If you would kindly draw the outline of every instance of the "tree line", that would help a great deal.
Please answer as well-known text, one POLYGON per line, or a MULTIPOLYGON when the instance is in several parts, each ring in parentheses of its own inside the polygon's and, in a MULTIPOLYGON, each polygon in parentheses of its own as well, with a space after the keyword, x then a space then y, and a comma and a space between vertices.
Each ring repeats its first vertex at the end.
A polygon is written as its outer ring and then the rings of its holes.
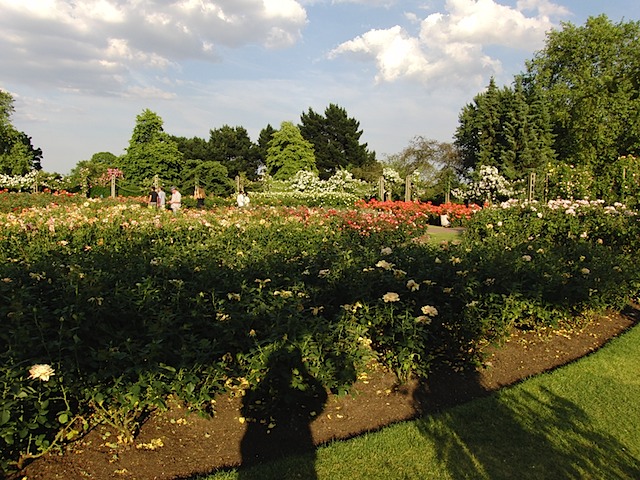
POLYGON ((540 180, 538 188, 547 188, 549 195, 620 199, 615 196, 625 189, 639 191, 640 173, 637 159, 640 150, 640 22, 612 22, 604 15, 589 18, 584 26, 578 27, 568 23, 562 23, 562 29, 549 32, 543 49, 527 62, 525 71, 515 76, 512 86, 499 88, 492 78, 487 88, 462 109, 454 142, 463 166, 469 171, 478 171, 481 166, 494 166, 508 180, 520 180, 535 172, 540 180), (575 184, 575 189, 566 191, 567 182, 575 184))
MULTIPOLYGON (((126 152, 120 157, 104 151, 78 163, 69 177, 78 184, 97 178, 110 166, 123 170, 128 185, 147 186, 155 177, 188 188, 198 183, 214 194, 225 195, 233 190, 236 176, 248 182, 256 181, 263 172, 277 179, 288 179, 301 170, 312 171, 324 180, 343 168, 359 178, 374 182, 382 173, 384 166, 393 166, 402 177, 418 172, 423 180, 432 185, 430 199, 443 199, 445 189, 469 183, 483 167, 493 167, 510 182, 522 182, 534 172, 538 177, 537 187, 550 196, 587 196, 603 198, 630 186, 639 190, 640 170, 637 160, 640 148, 640 45, 640 22, 614 22, 602 15, 589 18, 583 27, 563 22, 562 28, 548 32, 544 48, 526 63, 524 71, 515 76, 511 85, 499 87, 494 79, 462 109, 452 143, 439 142, 420 136, 414 137, 405 149, 380 161, 361 139, 363 133, 357 120, 349 116, 344 108, 331 103, 321 115, 310 108, 301 115, 299 124, 284 121, 278 130, 268 124, 253 143, 244 127, 226 125, 209 131, 209 138, 175 136, 164 132, 162 118, 147 108, 138 116, 126 152), (567 184, 580 185, 572 190, 565 189, 567 184)), ((19 174, 40 166, 42 152, 31 145, 30 138, 11 127, 12 97, 0 90, 0 173, 19 174)))

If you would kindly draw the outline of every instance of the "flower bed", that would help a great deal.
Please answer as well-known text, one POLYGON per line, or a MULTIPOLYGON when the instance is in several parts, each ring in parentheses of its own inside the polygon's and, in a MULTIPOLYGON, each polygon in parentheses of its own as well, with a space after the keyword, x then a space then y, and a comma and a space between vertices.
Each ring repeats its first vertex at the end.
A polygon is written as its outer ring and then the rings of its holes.
POLYGON ((597 308, 618 307, 630 296, 638 294, 638 275, 632 267, 639 239, 637 217, 599 205, 587 214, 555 219, 551 206, 541 210, 556 227, 538 225, 530 205, 459 212, 468 224, 468 236, 459 244, 429 245, 408 241, 425 231, 437 207, 405 202, 370 202, 353 209, 263 207, 248 209, 185 210, 176 215, 127 202, 74 199, 64 203, 45 202, 34 195, 35 208, 22 205, 0 215, 0 316, 5 324, 0 334, 0 371, 4 402, 0 410, 0 439, 3 469, 73 438, 97 422, 113 425, 121 442, 131 442, 147 411, 162 407, 171 395, 190 409, 212 414, 217 393, 226 392, 242 394, 266 375, 273 352, 298 352, 306 370, 326 388, 345 392, 371 359, 376 359, 405 378, 411 375, 427 376, 434 364, 445 362, 462 369, 478 361, 487 342, 501 340, 512 325, 554 324, 558 319, 597 308), (582 236, 586 223, 599 233, 582 236))

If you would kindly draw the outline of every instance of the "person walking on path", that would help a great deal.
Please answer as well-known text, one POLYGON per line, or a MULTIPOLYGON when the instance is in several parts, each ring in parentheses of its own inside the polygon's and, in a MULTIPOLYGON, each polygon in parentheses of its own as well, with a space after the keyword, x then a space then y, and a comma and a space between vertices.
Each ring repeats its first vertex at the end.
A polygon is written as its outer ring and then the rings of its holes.
POLYGON ((171 189, 171 195, 169 203, 170 205, 171 210, 175 213, 181 208, 181 194, 178 190, 176 186, 172 186, 171 189))

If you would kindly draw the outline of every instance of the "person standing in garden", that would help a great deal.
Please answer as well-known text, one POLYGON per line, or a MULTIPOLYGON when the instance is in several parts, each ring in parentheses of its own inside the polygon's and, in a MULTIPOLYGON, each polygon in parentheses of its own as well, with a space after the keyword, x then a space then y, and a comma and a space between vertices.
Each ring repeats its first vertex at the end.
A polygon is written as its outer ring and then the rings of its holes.
POLYGON ((171 195, 169 203, 171 209, 175 214, 181 207, 181 194, 178 190, 176 186, 172 186, 171 189, 171 195))
POLYGON ((160 187, 159 185, 157 194, 158 196, 158 208, 160 209, 164 209, 166 205, 166 194, 161 186, 160 187))
POLYGON ((194 195, 194 199, 196 200, 196 204, 197 208, 201 209, 204 208, 204 204, 205 198, 206 196, 205 191, 201 186, 200 188, 199 186, 195 188, 194 195))
POLYGON ((152 186, 151 189, 148 200, 149 207, 152 208, 157 208, 158 202, 158 192, 156 192, 155 187, 152 186))

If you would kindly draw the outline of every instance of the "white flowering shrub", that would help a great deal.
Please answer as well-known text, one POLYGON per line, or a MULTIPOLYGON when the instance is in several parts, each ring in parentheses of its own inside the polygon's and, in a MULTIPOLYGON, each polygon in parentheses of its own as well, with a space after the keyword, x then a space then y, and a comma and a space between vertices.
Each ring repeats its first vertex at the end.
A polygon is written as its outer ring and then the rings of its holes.
POLYGON ((25 191, 33 189, 36 182, 36 178, 38 174, 37 170, 32 170, 32 171, 24 175, 11 176, 3 174, 0 174, 0 189, 7 189, 13 191, 25 191))
POLYGON ((481 204, 487 202, 492 203, 501 200, 505 200, 515 196, 516 192, 512 185, 501 175, 496 167, 490 166, 481 166, 477 172, 476 179, 464 188, 455 189, 451 191, 452 195, 461 200, 481 204))
POLYGON ((345 170, 340 170, 327 180, 321 180, 315 172, 302 170, 298 172, 291 178, 287 180, 279 181, 268 179, 266 192, 252 192, 252 197, 260 204, 326 206, 351 206, 356 200, 373 195, 375 188, 362 180, 355 179, 351 173, 345 170))

